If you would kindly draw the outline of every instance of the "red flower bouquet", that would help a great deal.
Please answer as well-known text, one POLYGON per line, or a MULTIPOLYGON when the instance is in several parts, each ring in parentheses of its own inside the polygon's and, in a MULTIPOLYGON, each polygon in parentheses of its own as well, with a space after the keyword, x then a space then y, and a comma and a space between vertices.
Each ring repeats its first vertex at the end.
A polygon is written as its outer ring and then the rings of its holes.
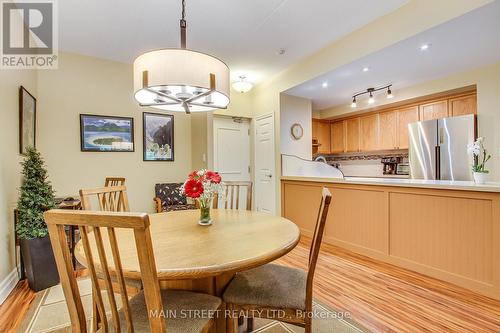
POLYGON ((188 197, 194 199, 198 202, 201 212, 199 224, 204 225, 209 225, 213 223, 210 217, 210 207, 214 196, 222 192, 221 177, 217 172, 203 169, 201 170, 193 171, 188 176, 188 178, 181 187, 180 191, 188 197))

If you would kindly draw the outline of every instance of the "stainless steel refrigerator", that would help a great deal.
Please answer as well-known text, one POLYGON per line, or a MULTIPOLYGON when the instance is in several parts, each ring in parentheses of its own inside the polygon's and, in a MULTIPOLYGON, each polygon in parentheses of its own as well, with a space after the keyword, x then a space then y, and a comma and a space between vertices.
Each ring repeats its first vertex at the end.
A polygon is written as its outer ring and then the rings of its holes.
POLYGON ((473 158, 467 153, 467 145, 474 142, 476 135, 476 124, 475 115, 466 115, 464 116, 452 117, 441 119, 418 122, 409 124, 409 156, 410 172, 411 178, 416 179, 445 180, 473 180, 471 166, 473 162, 473 158))

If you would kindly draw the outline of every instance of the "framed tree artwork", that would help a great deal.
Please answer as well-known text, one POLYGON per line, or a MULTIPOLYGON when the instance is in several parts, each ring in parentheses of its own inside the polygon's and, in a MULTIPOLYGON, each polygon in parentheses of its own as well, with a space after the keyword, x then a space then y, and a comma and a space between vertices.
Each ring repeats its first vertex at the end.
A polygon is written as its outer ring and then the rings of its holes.
POLYGON ((150 113, 143 112, 143 161, 174 161, 174 119, 173 115, 150 113))
POLYGON ((80 114, 80 126, 81 152, 134 152, 134 123, 133 118, 126 117, 80 114))
POLYGON ((32 147, 36 148, 36 101, 35 97, 28 92, 23 86, 20 86, 19 91, 19 140, 20 154, 25 155, 27 147, 32 147))

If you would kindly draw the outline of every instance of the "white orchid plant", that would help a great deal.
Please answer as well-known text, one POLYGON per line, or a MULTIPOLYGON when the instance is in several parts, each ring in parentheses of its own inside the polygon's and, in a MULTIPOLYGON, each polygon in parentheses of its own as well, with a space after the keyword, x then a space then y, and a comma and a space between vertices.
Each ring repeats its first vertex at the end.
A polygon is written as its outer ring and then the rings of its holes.
POLYGON ((472 170, 477 173, 489 173, 489 171, 485 169, 485 165, 487 161, 491 158, 491 155, 487 153, 487 151, 484 147, 484 137, 480 137, 473 143, 468 145, 468 152, 472 155, 474 159, 474 163, 472 166, 472 170))

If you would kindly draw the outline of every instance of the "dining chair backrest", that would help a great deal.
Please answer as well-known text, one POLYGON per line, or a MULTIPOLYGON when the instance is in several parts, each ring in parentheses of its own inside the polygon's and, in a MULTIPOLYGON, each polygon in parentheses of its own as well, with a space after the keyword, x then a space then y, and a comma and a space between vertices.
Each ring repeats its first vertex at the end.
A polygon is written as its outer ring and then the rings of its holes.
MULTIPOLYGON (((251 210, 252 206, 252 181, 227 181, 222 183, 223 187, 224 195, 224 202, 223 207, 226 209, 239 209, 240 193, 242 189, 246 189, 246 203, 245 210, 251 210)), ((219 202, 219 197, 217 194, 214 198, 213 205, 214 208, 218 208, 219 202)))
MULTIPOLYGON (((125 283, 118 245, 116 229, 127 229, 133 232, 148 313, 161 313, 163 307, 151 239, 149 218, 147 214, 140 213, 51 210, 44 213, 57 266, 71 321, 72 332, 82 333, 87 332, 87 323, 78 285, 71 262, 65 231, 65 225, 77 226, 80 232, 82 245, 92 283, 93 295, 102 324, 103 332, 110 332, 107 315, 107 309, 104 305, 103 288, 105 289, 114 332, 133 332, 133 320, 125 283), (127 328, 121 327, 119 313, 114 294, 111 276, 116 278, 119 287, 121 299, 121 307, 127 328), (104 287, 98 283, 98 273, 104 276, 104 287), (111 266, 106 253, 111 253, 113 265, 111 266)), ((162 316, 148 316, 151 332, 157 333, 165 331, 165 323, 162 316)))
POLYGON ((122 186, 111 186, 99 188, 91 189, 82 189, 79 191, 80 195, 81 203, 83 210, 98 210, 103 211, 126 212, 130 211, 128 199, 126 190, 126 186, 120 185, 122 186), (98 205, 98 209, 93 208, 91 202, 93 198, 97 199, 98 205))
MULTIPOLYGON (((322 195, 319 209, 316 222, 314 234, 313 236, 309 254, 308 269, 306 291, 306 307, 312 307, 312 298, 313 280, 321 245, 324 231, 328 214, 329 208, 331 202, 332 196, 329 190, 325 186, 322 190, 322 195)), ((313 309, 306 309, 306 311, 310 311, 313 309)))
POLYGON ((125 183, 126 179, 123 177, 106 177, 105 180, 105 187, 112 186, 116 186, 125 185, 125 183))

